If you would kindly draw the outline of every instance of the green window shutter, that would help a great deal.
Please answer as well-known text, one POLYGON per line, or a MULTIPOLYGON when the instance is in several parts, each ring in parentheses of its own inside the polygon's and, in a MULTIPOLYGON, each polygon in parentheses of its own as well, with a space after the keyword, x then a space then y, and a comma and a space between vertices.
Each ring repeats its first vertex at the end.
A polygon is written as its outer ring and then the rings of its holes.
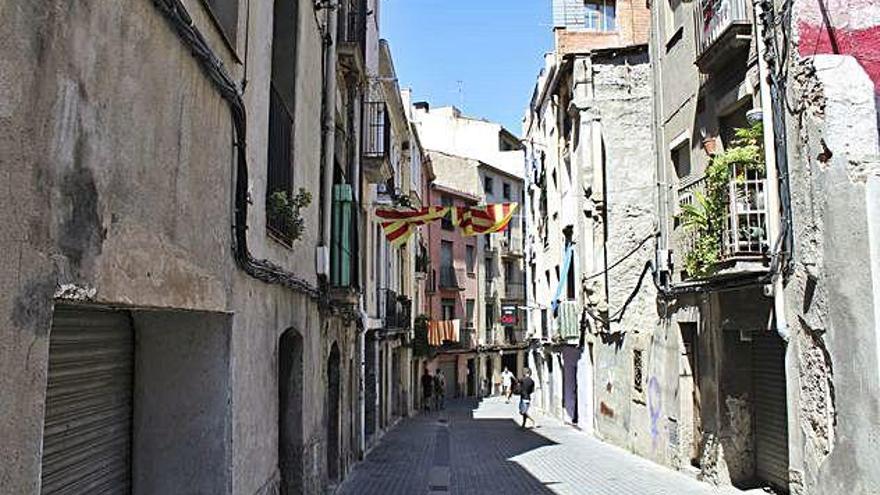
POLYGON ((333 189, 332 233, 331 256, 331 282, 334 287, 350 287, 352 282, 352 255, 353 251, 352 242, 352 219, 353 197, 351 184, 337 184, 333 189))

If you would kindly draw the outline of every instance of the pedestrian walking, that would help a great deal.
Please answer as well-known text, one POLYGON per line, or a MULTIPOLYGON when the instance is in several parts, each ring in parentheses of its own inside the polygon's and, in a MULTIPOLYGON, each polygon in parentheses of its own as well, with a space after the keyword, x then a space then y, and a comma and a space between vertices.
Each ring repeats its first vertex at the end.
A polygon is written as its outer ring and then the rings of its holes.
POLYGON ((529 368, 524 368, 524 375, 519 385, 519 392, 520 396, 519 411, 522 416, 522 428, 525 429, 527 420, 531 420, 534 426, 536 424, 535 420, 529 415, 529 411, 531 400, 531 395, 534 391, 535 384, 531 377, 531 372, 529 368))
POLYGON ((425 366, 421 379, 421 383, 423 399, 423 408, 426 412, 431 410, 431 405, 432 395, 434 387, 434 381, 429 372, 425 366))
POLYGON ((509 403, 510 397, 512 393, 512 381, 514 377, 513 373, 505 366, 501 375, 502 381, 502 393, 506 400, 506 403, 509 403))

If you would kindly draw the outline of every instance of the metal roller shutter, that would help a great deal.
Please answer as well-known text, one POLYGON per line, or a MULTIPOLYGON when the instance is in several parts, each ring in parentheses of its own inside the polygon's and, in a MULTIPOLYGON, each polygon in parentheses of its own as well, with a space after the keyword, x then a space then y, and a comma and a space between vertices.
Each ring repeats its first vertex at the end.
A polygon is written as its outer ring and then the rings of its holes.
POLYGON ((131 485, 131 439, 132 417, 133 339, 130 321, 127 313, 65 307, 57 307, 55 313, 50 336, 49 365, 44 426, 41 483, 41 494, 110 494, 129 493, 131 485))
POLYGON ((753 384, 755 408, 756 458, 756 471, 757 477, 778 489, 788 490, 788 441, 785 368, 784 362, 785 352, 785 345, 775 332, 759 332, 753 335, 753 384))

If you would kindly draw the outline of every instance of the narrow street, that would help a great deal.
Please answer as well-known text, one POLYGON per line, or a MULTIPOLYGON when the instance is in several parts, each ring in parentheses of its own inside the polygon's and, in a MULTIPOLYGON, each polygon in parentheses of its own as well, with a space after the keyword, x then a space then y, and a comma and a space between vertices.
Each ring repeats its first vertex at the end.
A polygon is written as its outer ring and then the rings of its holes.
POLYGON ((357 466, 338 492, 345 495, 382 494, 476 494, 499 493, 507 494, 650 495, 686 495, 743 493, 733 488, 717 489, 590 437, 554 419, 539 416, 537 427, 523 432, 515 422, 516 406, 512 400, 509 405, 499 398, 489 398, 478 404, 474 401, 457 401, 450 403, 445 411, 420 415, 406 420, 390 431, 375 449, 357 466))

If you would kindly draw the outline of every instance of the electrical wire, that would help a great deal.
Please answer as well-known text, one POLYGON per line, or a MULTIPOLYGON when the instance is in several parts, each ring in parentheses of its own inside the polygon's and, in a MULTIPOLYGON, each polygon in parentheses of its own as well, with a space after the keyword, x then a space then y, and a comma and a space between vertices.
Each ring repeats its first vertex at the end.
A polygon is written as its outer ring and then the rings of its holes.
POLYGON ((195 26, 190 15, 180 0, 153 0, 154 4, 189 50, 213 85, 227 103, 235 133, 236 163, 235 176, 235 200, 233 230, 233 257, 241 269, 250 276, 268 284, 279 285, 304 295, 318 303, 321 308, 342 316, 348 321, 357 321, 358 314, 350 307, 332 302, 324 289, 313 286, 310 282, 268 260, 254 258, 249 249, 247 236, 248 180, 248 168, 246 154, 247 131, 246 124, 246 110, 241 93, 223 64, 212 50, 202 34, 195 26))

